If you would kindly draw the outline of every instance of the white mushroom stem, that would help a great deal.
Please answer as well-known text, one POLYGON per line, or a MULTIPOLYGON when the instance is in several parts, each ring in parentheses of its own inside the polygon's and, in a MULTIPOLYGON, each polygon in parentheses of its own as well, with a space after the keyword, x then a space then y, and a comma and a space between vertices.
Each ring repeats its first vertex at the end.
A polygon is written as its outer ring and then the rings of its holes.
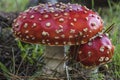
POLYGON ((84 73, 86 77, 90 80, 97 80, 98 78, 98 68, 100 67, 94 67, 96 68, 88 69, 84 69, 84 73))
MULTIPOLYGON (((67 80, 71 80, 71 78, 69 74, 69 68, 68 70, 69 66, 65 63, 67 63, 66 56, 67 58, 67 52, 69 47, 67 46, 68 47, 64 46, 46 46, 46 48, 44 53, 45 61, 45 65, 46 63, 45 68, 48 70, 43 71, 47 74, 53 74, 54 76, 54 72, 58 71, 56 72, 63 74, 64 74, 64 70, 67 78, 67 80)), ((91 80, 96 80, 94 79, 98 78, 98 73, 97 75, 98 71, 98 67, 90 69, 88 69, 83 68, 83 70, 82 70, 85 76, 86 77, 90 79, 91 80)))
MULTIPOLYGON (((69 74, 69 71, 67 63, 69 60, 66 60, 64 63, 65 73, 66 71, 67 80, 71 80, 71 78, 69 74)), ((70 46, 64 46, 64 57, 67 57, 68 53, 67 55, 69 47, 70 46)))
MULTIPOLYGON (((44 52, 45 58, 45 62, 46 66, 44 67, 46 67, 50 70, 56 71, 60 73, 63 73, 65 68, 64 67, 64 63, 65 59, 64 54, 64 46, 46 46, 45 53, 44 52)), ((53 73, 53 72, 52 71, 52 73, 53 73)))

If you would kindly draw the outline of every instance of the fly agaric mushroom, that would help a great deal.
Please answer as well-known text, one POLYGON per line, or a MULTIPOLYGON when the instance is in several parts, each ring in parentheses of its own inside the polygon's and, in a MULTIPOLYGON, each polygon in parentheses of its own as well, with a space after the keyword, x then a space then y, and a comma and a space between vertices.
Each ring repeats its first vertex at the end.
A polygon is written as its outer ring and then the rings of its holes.
MULTIPOLYGON (((18 38, 24 42, 31 43, 41 44, 48 45, 45 52, 47 57, 53 57, 54 54, 56 59, 57 56, 57 58, 62 59, 64 58, 64 54, 62 54, 64 49, 63 45, 76 45, 83 44, 89 41, 89 39, 99 32, 102 31, 103 27, 103 22, 101 18, 98 14, 91 10, 90 10, 84 6, 83 6, 76 4, 69 4, 71 3, 66 4, 59 2, 61 3, 50 4, 52 3, 43 4, 33 7, 30 8, 24 12, 20 13, 20 14, 17 19, 14 20, 13 27, 13 32, 16 38, 18 38), (61 47, 56 47, 56 46, 60 46, 61 44, 61 47), (52 47, 50 46, 53 45, 52 47), (60 56, 61 54, 61 58, 60 56), (61 51, 60 49, 61 48, 61 51), (56 51, 58 52, 55 52, 56 51)), ((52 61, 51 63, 47 63, 50 68, 55 69, 56 69, 56 65, 57 67, 61 62, 62 61, 58 62, 56 60, 50 58, 45 62, 49 62, 52 61), (55 64, 54 62, 55 61, 55 64)))
POLYGON ((89 78, 91 79, 89 80, 96 80, 94 79, 98 78, 98 69, 101 64, 104 64, 111 61, 113 54, 114 50, 114 46, 112 44, 110 40, 107 36, 106 34, 97 34, 98 35, 93 37, 93 39, 92 37, 88 43, 82 44, 78 46, 71 46, 70 49, 70 54, 73 58, 75 60, 78 62, 80 62, 84 69, 84 74, 86 74, 85 76, 89 78))
MULTIPOLYGON (((111 61, 114 51, 114 47, 111 42, 109 38, 108 38, 106 34, 104 34, 100 35, 102 34, 99 35, 93 39, 88 42, 88 43, 80 45, 78 49, 78 51, 76 55, 77 56, 76 59, 78 61, 84 65, 85 66, 90 66, 88 67, 93 66, 91 67, 95 66, 99 66, 100 65, 108 62, 111 61)), ((69 52, 73 55, 74 55, 73 52, 73 50, 75 47, 73 46, 71 46, 70 51, 72 51, 72 52, 69 52)))
POLYGON ((14 20, 13 27, 13 31, 15 36, 21 40, 25 42, 32 43, 42 44, 49 45, 73 45, 77 44, 77 45, 86 43, 88 40, 103 29, 103 22, 98 14, 94 12, 83 6, 75 4, 69 4, 59 3, 53 4, 49 3, 47 4, 41 4, 37 6, 30 8, 24 12, 20 13, 20 14, 17 19, 14 20))

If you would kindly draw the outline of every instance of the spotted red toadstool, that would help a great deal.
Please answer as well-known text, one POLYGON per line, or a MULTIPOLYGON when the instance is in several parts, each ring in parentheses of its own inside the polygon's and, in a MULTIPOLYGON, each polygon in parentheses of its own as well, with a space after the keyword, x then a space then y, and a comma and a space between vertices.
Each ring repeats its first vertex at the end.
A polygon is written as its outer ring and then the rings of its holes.
POLYGON ((83 44, 85 43, 92 37, 103 29, 103 22, 99 15, 91 10, 90 10, 84 6, 79 5, 75 4, 69 4, 59 3, 53 4, 50 3, 46 4, 41 4, 37 6, 29 8, 29 9, 24 12, 20 13, 20 14, 17 19, 14 20, 13 27, 13 32, 16 37, 25 42, 32 43, 42 44, 49 45, 68 45, 83 44))
MULTIPOLYGON (((95 67, 108 62, 111 61, 111 60, 113 56, 114 51, 114 47, 111 42, 110 39, 105 35, 107 34, 101 34, 99 35, 88 42, 88 43, 80 45, 78 49, 78 52, 75 54, 77 55, 76 60, 83 64, 84 66, 95 67)), ((72 46, 71 47, 70 51, 72 52, 69 52, 73 55, 74 55, 73 53, 73 49, 76 47, 72 46)))
MULTIPOLYGON (((64 59, 64 47, 62 46, 67 45, 78 45, 83 44, 89 41, 89 39, 99 32, 101 32, 103 28, 103 22, 100 16, 95 12, 91 10, 90 10, 84 6, 82 6, 77 4, 73 4, 67 3, 69 4, 60 3, 50 4, 52 3, 49 3, 45 4, 41 4, 37 6, 29 8, 29 9, 24 12, 20 13, 20 15, 14 20, 13 27, 13 32, 16 38, 18 38, 23 41, 28 43, 32 43, 48 45, 45 52, 47 57, 52 57, 46 61, 49 67, 53 69, 56 69, 56 67, 58 68, 58 66, 61 62, 60 58, 64 59), (60 51, 60 47, 51 47, 50 45, 56 46, 60 46, 61 44, 61 49, 60 51), (57 60, 56 62, 56 56, 59 61, 60 59, 59 63, 57 60), (52 60, 53 56, 55 56, 54 60, 53 58, 52 60)), ((58 69, 58 70, 62 71, 60 69, 58 69)))

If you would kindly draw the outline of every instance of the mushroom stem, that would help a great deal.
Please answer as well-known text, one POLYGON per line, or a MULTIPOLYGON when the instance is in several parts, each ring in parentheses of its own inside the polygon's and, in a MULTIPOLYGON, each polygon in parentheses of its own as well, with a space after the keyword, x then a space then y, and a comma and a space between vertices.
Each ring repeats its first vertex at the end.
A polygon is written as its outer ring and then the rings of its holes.
MULTIPOLYGON (((65 59, 64 54, 64 46, 46 46, 45 55, 45 62, 46 66, 44 67, 46 67, 52 71, 53 71, 61 73, 65 72, 64 71, 64 63, 65 59)), ((54 72, 52 72, 52 73, 53 73, 54 72)))
MULTIPOLYGON (((69 73, 68 64, 67 66, 68 61, 67 59, 64 63, 64 66, 66 74, 67 80, 71 80, 71 78, 69 73)), ((69 47, 70 46, 64 46, 64 57, 67 57, 68 53, 67 55, 69 47)))
POLYGON ((100 67, 96 67, 94 68, 85 70, 85 74, 88 79, 93 80, 97 80, 98 78, 98 68, 100 67))

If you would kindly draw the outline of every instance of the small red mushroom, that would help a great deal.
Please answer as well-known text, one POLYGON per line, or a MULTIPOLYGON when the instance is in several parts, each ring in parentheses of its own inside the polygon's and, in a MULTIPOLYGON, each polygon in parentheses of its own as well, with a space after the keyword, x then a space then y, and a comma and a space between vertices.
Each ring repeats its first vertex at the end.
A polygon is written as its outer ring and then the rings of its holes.
MULTIPOLYGON (((87 43, 85 44, 80 45, 77 49, 78 49, 78 51, 76 55, 76 60, 81 63, 85 66, 90 66, 94 67, 92 66, 97 66, 101 64, 106 63, 110 61, 111 61, 114 51, 114 47, 111 42, 109 38, 104 34, 100 35, 96 37, 87 43)), ((70 51, 70 53, 73 55, 71 56, 75 55, 74 50, 75 50, 75 46, 71 46, 70 51)))
POLYGON ((29 43, 33 43, 49 45, 73 45, 77 44, 77 45, 86 43, 92 37, 103 29, 103 22, 99 15, 91 10, 90 10, 84 6, 83 6, 76 4, 70 4, 58 3, 54 4, 48 3, 46 4, 41 4, 37 6, 29 8, 29 9, 24 12, 20 13, 20 14, 17 19, 14 20, 13 27, 13 32, 16 37, 25 42, 29 43))

